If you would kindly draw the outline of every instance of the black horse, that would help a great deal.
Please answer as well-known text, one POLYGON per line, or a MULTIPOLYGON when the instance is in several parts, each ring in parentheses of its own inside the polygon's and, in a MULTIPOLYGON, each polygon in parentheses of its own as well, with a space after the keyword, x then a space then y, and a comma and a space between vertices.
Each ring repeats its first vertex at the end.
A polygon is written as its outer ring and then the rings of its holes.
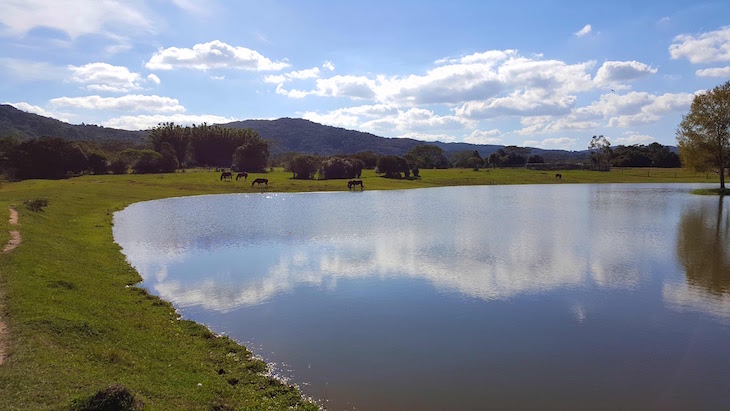
POLYGON ((558 180, 562 179, 562 174, 558 173, 556 174, 555 175, 555 179, 560 179, 558 180))
POLYGON ((220 180, 223 181, 223 180, 232 181, 232 173, 230 172, 223 172, 220 177, 220 180))
POLYGON ((348 181, 348 189, 351 190, 355 188, 355 187, 359 185, 361 187, 361 191, 364 190, 364 186, 362 180, 352 180, 348 181))
POLYGON ((252 187, 256 184, 260 185, 258 186, 260 187, 263 182, 268 189, 268 179, 262 178, 256 178, 252 183, 252 187))
POLYGON ((247 180, 248 174, 249 173, 243 172, 239 173, 238 173, 236 177, 236 181, 239 181, 240 178, 244 178, 245 182, 247 180))

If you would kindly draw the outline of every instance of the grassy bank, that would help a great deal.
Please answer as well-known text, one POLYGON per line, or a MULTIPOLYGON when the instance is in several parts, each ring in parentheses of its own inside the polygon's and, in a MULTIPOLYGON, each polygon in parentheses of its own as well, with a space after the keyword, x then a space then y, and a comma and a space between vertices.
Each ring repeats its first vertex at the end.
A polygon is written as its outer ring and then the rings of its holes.
MULTIPOLYGON (((266 191, 251 187, 252 174, 247 182, 220 182, 216 173, 190 170, 184 173, 157 175, 88 176, 59 181, 38 180, 1 184, 0 189, 0 211, 15 203, 24 242, 11 254, 0 256, 0 288, 3 292, 4 317, 9 325, 11 358, 0 369, 0 409, 67 409, 74 400, 84 399, 113 384, 121 384, 128 388, 150 409, 311 409, 313 405, 302 401, 297 390, 261 375, 265 364, 252 358, 247 350, 226 338, 217 338, 195 323, 178 320, 171 305, 131 286, 141 280, 137 272, 129 266, 113 241, 111 227, 113 212, 137 201, 197 194, 266 191), (48 206, 41 212, 33 212, 22 206, 23 202, 35 198, 48 198, 48 206)), ((398 189, 471 184, 495 184, 556 183, 553 171, 499 170, 423 170, 418 180, 391 180, 378 177, 370 170, 363 175, 365 189, 398 189)), ((558 183, 717 182, 717 177, 674 170, 634 169, 607 172, 561 171, 563 178, 558 183)), ((269 191, 285 192, 347 190, 344 180, 317 181, 291 181, 289 172, 278 171, 264 175, 269 179, 269 191)), ((0 238, 7 240, 7 211, 1 211, 0 238)))
POLYGON ((703 195, 718 196, 717 195, 725 196, 723 195, 730 195, 730 189, 713 188, 710 188, 706 189, 700 189, 694 190, 693 189, 692 194, 703 195))

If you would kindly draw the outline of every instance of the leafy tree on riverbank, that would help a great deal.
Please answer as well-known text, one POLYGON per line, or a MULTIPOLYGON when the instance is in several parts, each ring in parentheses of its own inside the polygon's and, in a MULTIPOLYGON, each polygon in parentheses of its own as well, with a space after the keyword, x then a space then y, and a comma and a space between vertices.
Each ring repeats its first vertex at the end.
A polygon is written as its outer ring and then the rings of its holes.
POLYGON ((608 171, 610 168, 612 155, 612 151, 610 143, 603 135, 596 136, 594 135, 589 145, 591 163, 594 170, 604 171, 608 171))
POLYGON ((720 175, 720 189, 725 189, 725 173, 730 157, 730 81, 707 92, 695 96, 688 114, 684 116, 677 130, 677 140, 683 165, 698 171, 707 171, 712 170, 720 175))

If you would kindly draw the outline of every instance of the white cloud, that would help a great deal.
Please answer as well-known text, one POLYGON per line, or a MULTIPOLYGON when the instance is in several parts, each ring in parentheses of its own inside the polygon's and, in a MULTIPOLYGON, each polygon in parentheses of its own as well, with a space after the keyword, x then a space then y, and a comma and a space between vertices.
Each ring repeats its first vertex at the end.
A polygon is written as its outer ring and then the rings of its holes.
POLYGON ((288 67, 290 63, 279 61, 273 61, 254 50, 238 46, 233 46, 217 40, 194 45, 192 49, 172 47, 158 50, 146 64, 147 68, 153 70, 169 70, 183 68, 199 70, 224 69, 237 69, 255 71, 275 71, 288 67))
POLYGON ((368 99, 383 103, 410 106, 437 104, 461 104, 467 102, 487 102, 484 106, 471 107, 469 111, 474 118, 491 114, 477 114, 479 107, 489 111, 500 108, 516 113, 533 110, 539 112, 549 110, 546 106, 557 106, 565 112, 575 99, 575 93, 595 88, 589 72, 595 65, 594 61, 572 64, 556 60, 543 60, 540 55, 528 58, 519 56, 515 50, 492 50, 447 60, 447 64, 436 67, 423 75, 389 76, 382 74, 373 77, 349 75, 340 75, 317 80, 315 90, 299 91, 298 95, 306 94, 335 97, 347 97, 353 99, 368 99))
POLYGON ((220 81, 225 80, 225 76, 224 75, 220 76, 216 76, 213 75, 209 77, 213 80, 217 80, 220 81))
POLYGON ((656 122, 661 119, 661 116, 672 112, 688 111, 695 94, 687 93, 666 93, 663 95, 657 96, 648 94, 647 97, 652 101, 641 107, 640 111, 634 114, 622 115, 610 118, 608 124, 613 127, 630 127, 636 125, 656 122))
POLYGON ((576 100, 576 96, 566 95, 558 95, 550 93, 540 89, 530 89, 523 91, 515 91, 510 95, 505 97, 493 98, 483 101, 468 102, 456 109, 457 115, 472 118, 489 118, 501 116, 531 116, 554 115, 565 114, 569 113, 576 100))
POLYGON ((686 58, 693 63, 703 63, 723 61, 730 61, 730 26, 725 26, 717 30, 709 32, 703 33, 697 36, 686 34, 679 35, 674 38, 674 42, 670 45, 669 50, 672 59, 686 58))
POLYGON ((238 120, 232 117, 229 118, 215 115, 198 115, 174 114, 172 115, 153 115, 123 116, 110 119, 102 123, 103 126, 128 130, 143 130, 155 127, 160 123, 171 122, 182 125, 203 124, 201 123, 215 124, 228 123, 238 120))
POLYGON ((2 104, 10 105, 14 107, 19 110, 40 115, 46 117, 54 118, 65 122, 69 122, 69 114, 56 112, 48 111, 41 107, 36 105, 32 105, 28 103, 24 102, 20 102, 14 103, 6 102, 2 104))
POLYGON ((627 82, 648 76, 657 73, 657 69, 637 61, 606 61, 598 70, 594 80, 597 83, 603 85, 620 85, 627 82))
POLYGON ((50 100, 51 105, 55 107, 63 107, 92 110, 112 110, 134 112, 178 113, 182 113, 186 110, 176 99, 154 95, 127 95, 119 97, 103 97, 96 95, 91 96, 77 97, 61 97, 50 100))
POLYGON ((404 134, 398 136, 398 138, 408 138, 423 141, 433 142, 437 141, 442 142, 453 142, 457 139, 453 135, 445 134, 440 134, 418 133, 413 132, 404 134))
POLYGON ((659 24, 668 24, 671 20, 671 18, 667 16, 661 18, 656 22, 659 24))
POLYGON ((702 77, 730 77, 730 66, 725 66, 727 67, 715 68, 700 69, 696 71, 696 75, 702 77))
POLYGON ((573 34, 578 37, 582 37, 592 32, 592 27, 590 24, 586 24, 583 28, 573 34))
POLYGON ((574 149, 578 139, 576 138, 560 137, 562 138, 548 138, 541 141, 532 140, 528 140, 523 142, 523 146, 528 147, 533 147, 547 149, 556 149, 569 150, 574 149))
POLYGON ((306 79, 318 78, 321 70, 317 67, 312 67, 314 68, 300 70, 296 71, 292 71, 287 73, 274 75, 269 75, 264 77, 264 82, 271 84, 278 84, 280 85, 287 81, 299 80, 306 79))
POLYGON ((149 80, 158 85, 162 82, 161 81, 158 76, 152 73, 147 76, 148 81, 149 80))
POLYGON ((473 131, 470 135, 464 137, 462 141, 466 143, 477 144, 500 145, 503 143, 503 139, 496 137, 502 134, 498 129, 493 129, 485 131, 477 130, 473 131))
POLYGON ((103 33, 110 29, 124 28, 138 30, 151 31, 153 26, 147 16, 148 14, 138 2, 132 3, 109 0, 3 0, 0 4, 0 23, 5 26, 4 34, 14 36, 21 36, 26 34, 34 28, 43 27, 54 29, 65 33, 73 39, 86 34, 103 33))
POLYGON ((475 126, 475 122, 467 119, 451 115, 439 115, 430 110, 419 108, 411 108, 403 111, 392 105, 381 104, 352 107, 334 110, 324 114, 313 112, 302 113, 303 118, 324 124, 341 127, 354 128, 376 134, 389 136, 411 134, 415 133, 437 135, 433 132, 456 131, 475 126))
POLYGON ((647 145, 657 141, 655 138, 648 135, 636 134, 632 132, 626 132, 624 137, 614 138, 608 138, 613 144, 618 145, 634 145, 636 144, 647 145))
POLYGON ((316 83, 316 90, 312 93, 322 96, 341 97, 339 96, 349 97, 355 99, 370 99, 375 97, 375 92, 376 82, 364 76, 342 75, 338 75, 325 79, 318 79, 316 83))
POLYGON ((333 63, 330 61, 325 61, 322 65, 322 67, 327 69, 331 71, 334 71, 335 67, 333 63))
MULTIPOLYGON (((71 80, 78 83, 86 84, 86 89, 93 91, 118 92, 128 92, 133 90, 137 90, 142 88, 140 84, 141 76, 137 73, 130 72, 128 68, 123 66, 116 66, 105 63, 98 62, 87 64, 83 66, 77 66, 69 65, 68 68, 71 72, 71 80)), ((156 81, 159 82, 159 77, 156 81)))

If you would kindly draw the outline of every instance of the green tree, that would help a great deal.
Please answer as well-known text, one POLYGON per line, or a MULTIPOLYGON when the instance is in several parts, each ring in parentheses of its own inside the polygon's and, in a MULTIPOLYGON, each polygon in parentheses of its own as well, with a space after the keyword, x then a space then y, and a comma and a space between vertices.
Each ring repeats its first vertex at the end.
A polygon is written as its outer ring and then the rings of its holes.
POLYGON ((268 145, 265 141, 259 138, 253 138, 244 144, 236 148, 232 160, 232 168, 237 171, 260 172, 265 171, 267 165, 269 156, 268 145))
POLYGON ((190 144, 190 128, 171 123, 162 123, 150 130, 148 139, 151 143, 154 150, 158 152, 162 153, 162 145, 166 143, 171 146, 178 161, 183 163, 187 160, 190 144))
POLYGON ((288 171, 292 172, 294 179, 313 179, 318 170, 320 165, 320 160, 318 156, 304 155, 298 155, 293 157, 285 168, 288 171))
POLYGON ((162 159, 160 163, 160 170, 163 172, 174 172, 179 166, 179 162, 174 147, 170 143, 164 142, 161 145, 160 154, 162 155, 162 159))
POLYGON ((688 114, 684 116, 677 130, 676 135, 681 159, 684 166, 700 171, 712 170, 720 175, 720 183, 721 189, 725 189, 725 170, 728 166, 728 160, 730 156, 730 80, 724 84, 716 87, 709 91, 695 96, 688 114))
POLYGON ((417 145, 411 148, 407 153, 405 157, 409 163, 420 168, 430 169, 435 168, 448 168, 450 163, 442 148, 433 145, 425 144, 421 145, 417 145))
POLYGON ((592 165, 595 170, 608 171, 610 168, 612 154, 612 150, 610 146, 610 142, 602 135, 598 136, 593 136, 588 148, 589 148, 591 161, 592 165))
POLYGON ((93 152, 88 155, 89 168, 93 173, 98 175, 101 174, 106 174, 108 171, 107 157, 102 154, 93 152))

